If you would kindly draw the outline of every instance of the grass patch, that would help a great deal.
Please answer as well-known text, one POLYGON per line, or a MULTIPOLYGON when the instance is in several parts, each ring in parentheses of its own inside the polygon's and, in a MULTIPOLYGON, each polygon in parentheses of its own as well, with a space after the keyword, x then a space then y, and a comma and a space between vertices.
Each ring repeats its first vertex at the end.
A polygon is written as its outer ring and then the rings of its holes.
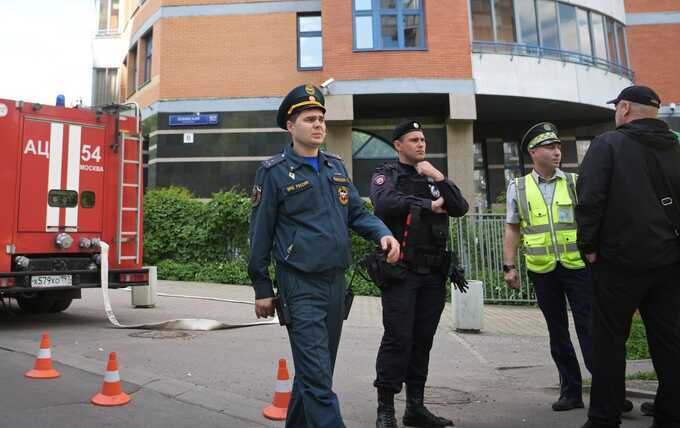
POLYGON ((641 372, 635 373, 626 377, 627 380, 633 380, 654 381, 658 381, 658 379, 657 375, 655 371, 650 371, 648 372, 641 372))

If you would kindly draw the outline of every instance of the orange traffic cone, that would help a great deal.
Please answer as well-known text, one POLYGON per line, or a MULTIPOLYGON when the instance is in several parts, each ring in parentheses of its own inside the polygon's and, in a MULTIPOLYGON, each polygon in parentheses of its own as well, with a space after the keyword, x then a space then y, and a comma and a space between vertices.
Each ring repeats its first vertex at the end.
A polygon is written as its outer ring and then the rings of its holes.
POLYGON ((91 402, 94 404, 102 406, 120 406, 128 403, 132 400, 124 391, 123 393, 118 369, 116 353, 111 351, 109 357, 101 392, 92 397, 91 402))
POLYGON ((30 370, 25 373, 26 377, 34 379, 51 379, 59 377, 60 373, 52 368, 51 352, 49 343, 48 332, 43 332, 40 347, 35 364, 34 369, 30 370))
POLYGON ((276 386, 272 404, 264 408, 263 415, 267 418, 273 420, 285 420, 289 403, 291 396, 291 389, 289 377, 285 359, 280 359, 278 369, 276 386))

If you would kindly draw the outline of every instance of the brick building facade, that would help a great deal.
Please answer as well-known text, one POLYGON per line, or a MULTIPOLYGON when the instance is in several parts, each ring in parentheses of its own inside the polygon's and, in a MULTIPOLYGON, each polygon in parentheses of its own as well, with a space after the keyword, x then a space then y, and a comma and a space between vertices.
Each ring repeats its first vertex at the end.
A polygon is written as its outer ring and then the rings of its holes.
POLYGON ((409 116, 423 122, 432 162, 455 180, 480 210, 487 209, 505 189, 508 179, 525 172, 527 161, 517 148, 524 130, 537 121, 549 120, 557 124, 564 139, 564 169, 574 170, 590 138, 612 126, 613 110, 605 102, 631 83, 636 63, 631 36, 626 37, 624 0, 569 1, 541 0, 301 0, 274 1, 196 0, 96 0, 100 10, 112 11, 114 2, 118 7, 117 89, 121 101, 137 102, 142 108, 148 147, 148 185, 153 186, 183 185, 205 198, 213 192, 234 187, 249 190, 258 164, 287 145, 288 135, 275 126, 274 115, 283 95, 293 86, 304 83, 320 84, 333 79, 326 87, 328 110, 328 149, 343 156, 361 192, 366 194, 372 168, 395 155, 386 142, 396 121, 409 116), (210 114, 218 120, 201 122, 210 114))

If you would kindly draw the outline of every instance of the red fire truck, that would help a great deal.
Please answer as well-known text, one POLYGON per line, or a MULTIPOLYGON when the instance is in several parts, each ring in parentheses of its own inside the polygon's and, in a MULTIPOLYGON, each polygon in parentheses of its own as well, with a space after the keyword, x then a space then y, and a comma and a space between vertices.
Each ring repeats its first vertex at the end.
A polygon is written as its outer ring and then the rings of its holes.
POLYGON ((109 283, 111 288, 148 284, 148 271, 142 268, 142 213, 143 171, 139 110, 135 105, 113 105, 103 109, 68 108, 0 99, 0 300, 13 297, 23 311, 31 313, 60 312, 81 296, 81 288, 100 287, 100 242, 109 243, 109 283))

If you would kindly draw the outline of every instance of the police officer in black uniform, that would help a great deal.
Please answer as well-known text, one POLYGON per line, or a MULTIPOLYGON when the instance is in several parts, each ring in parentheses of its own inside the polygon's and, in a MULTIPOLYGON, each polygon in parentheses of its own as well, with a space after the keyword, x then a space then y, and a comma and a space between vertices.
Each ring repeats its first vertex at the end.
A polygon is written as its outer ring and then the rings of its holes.
POLYGON ((309 85, 295 87, 285 98, 278 111, 277 124, 291 134, 292 144, 281 153, 264 162, 257 172, 251 200, 252 207, 250 236, 251 254, 248 268, 255 292, 257 318, 274 315, 274 292, 268 270, 272 254, 275 260, 279 297, 286 299, 290 320, 287 326, 295 367, 295 374, 286 427, 344 428, 336 394, 332 390, 332 377, 345 310, 346 283, 344 273, 350 262, 350 243, 348 227, 367 239, 380 242, 389 262, 397 262, 400 245, 380 219, 368 213, 339 156, 318 150, 326 135, 324 97, 317 87, 309 85))
POLYGON ((407 268, 404 280, 393 281, 382 289, 382 298, 384 333, 376 361, 377 378, 374 382, 378 395, 377 427, 396 427, 393 396, 401 391, 403 383, 406 383, 406 408, 402 423, 407 426, 426 427, 454 426, 452 421, 432 414, 423 404, 424 387, 427 377, 430 351, 446 298, 445 283, 451 260, 447 247, 449 236, 449 216, 460 217, 468 211, 468 204, 455 184, 449 180, 426 160, 426 143, 420 122, 408 121, 397 125, 393 135, 393 145, 399 155, 399 162, 378 167, 372 178, 370 198, 374 205, 376 215, 382 219, 402 245, 401 263, 407 268))

